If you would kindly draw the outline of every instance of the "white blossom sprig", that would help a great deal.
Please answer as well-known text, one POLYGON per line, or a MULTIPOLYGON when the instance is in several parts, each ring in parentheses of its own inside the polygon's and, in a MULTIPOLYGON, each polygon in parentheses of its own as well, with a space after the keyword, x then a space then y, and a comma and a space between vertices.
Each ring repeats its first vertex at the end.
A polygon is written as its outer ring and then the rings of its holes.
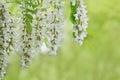
POLYGON ((81 45, 82 45, 85 37, 87 37, 87 31, 86 30, 88 26, 88 19, 86 7, 83 1, 81 0, 71 0, 71 6, 73 11, 72 18, 73 20, 74 18, 73 24, 74 22, 73 29, 73 34, 75 41, 81 45))
POLYGON ((44 42, 45 42, 46 28, 46 17, 47 19, 46 11, 46 7, 43 5, 44 1, 45 0, 40 0, 38 3, 39 5, 36 10, 35 18, 37 18, 33 21, 37 24, 35 24, 35 29, 34 27, 35 31, 34 29, 35 33, 35 43, 36 51, 37 53, 41 53, 42 51, 41 52, 41 47, 42 47, 44 42))
POLYGON ((10 13, 9 12, 8 8, 7 7, 7 3, 3 0, 1 0, 0 3, 0 80, 3 80, 4 76, 5 76, 9 61, 8 63, 8 57, 10 48, 13 44, 13 28, 12 21, 13 23, 12 18, 12 17, 10 13))
POLYGON ((64 9, 63 11, 64 1, 60 0, 48 0, 49 4, 48 2, 48 7, 47 12, 46 12, 48 17, 47 18, 47 25, 46 23, 47 31, 48 45, 48 46, 50 50, 50 54, 52 55, 56 55, 58 51, 61 46, 61 42, 63 37, 62 38, 63 33, 62 35, 63 31, 64 19, 64 11, 63 13, 64 9))
POLYGON ((34 5, 32 0, 23 1, 25 0, 23 0, 20 5, 21 9, 21 12, 18 19, 19 20, 18 22, 20 25, 16 27, 21 27, 19 28, 20 32, 18 37, 18 34, 17 36, 19 40, 16 40, 16 43, 19 43, 18 41, 20 41, 20 46, 19 44, 18 46, 18 51, 20 52, 21 58, 21 64, 23 68, 27 68, 30 64, 34 56, 35 50, 36 48, 34 43, 35 41, 34 42, 35 36, 35 31, 36 33, 35 28, 35 24, 36 24, 34 20, 35 13, 36 9, 35 5, 34 5))

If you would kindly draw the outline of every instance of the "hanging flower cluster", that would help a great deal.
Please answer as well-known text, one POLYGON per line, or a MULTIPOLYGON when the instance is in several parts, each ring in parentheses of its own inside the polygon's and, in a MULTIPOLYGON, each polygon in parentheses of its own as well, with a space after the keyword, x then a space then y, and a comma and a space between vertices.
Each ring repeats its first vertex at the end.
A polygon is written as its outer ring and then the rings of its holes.
POLYGON ((3 0, 1 0, 0 3, 0 80, 2 80, 4 77, 5 76, 8 64, 8 55, 10 51, 10 49, 12 46, 12 42, 13 38, 12 33, 13 35, 13 27, 12 22, 13 24, 12 18, 7 8, 6 2, 3 0))
MULTIPOLYGON (((16 12, 16 15, 11 15, 7 7, 7 3, 3 0, 1 0, 0 3, 0 80, 2 80, 3 79, 7 69, 8 64, 8 60, 9 52, 12 50, 16 51, 16 53, 19 53, 21 61, 21 64, 22 68, 28 68, 36 52, 37 53, 41 53, 41 48, 43 44, 48 48, 50 56, 51 55, 56 55, 58 51, 61 46, 62 41, 63 37, 64 16, 64 8, 65 1, 63 0, 21 0, 21 2, 17 5, 19 9, 19 12, 16 12)), ((77 42, 80 44, 82 44, 84 39, 87 35, 86 29, 88 24, 88 21, 86 8, 84 4, 81 0, 71 0, 71 20, 73 23, 74 24, 73 29, 73 34, 76 42, 77 42)))
POLYGON ((39 5, 36 10, 35 16, 36 18, 33 22, 33 24, 34 22, 36 27, 34 28, 35 34, 35 42, 36 48, 36 52, 39 52, 37 53, 41 52, 41 48, 43 44, 46 44, 44 43, 46 38, 45 39, 46 33, 46 21, 47 17, 46 8, 47 7, 43 6, 44 1, 42 0, 40 1, 42 2, 38 2, 39 4, 39 5))
POLYGON ((48 47, 50 50, 50 55, 56 55, 59 48, 60 48, 62 39, 63 37, 62 38, 63 33, 62 35, 63 31, 64 19, 64 11, 63 13, 64 9, 63 11, 64 1, 60 0, 49 0, 48 3, 47 14, 48 18, 47 16, 47 21, 45 22, 47 22, 46 26, 47 30, 47 36, 46 36, 48 41, 47 45, 48 43, 48 47))
POLYGON ((83 41, 86 36, 87 38, 87 31, 86 30, 88 26, 88 20, 86 7, 83 2, 82 0, 71 0, 72 12, 73 10, 72 15, 72 19, 74 19, 73 24, 74 22, 73 31, 73 35, 75 39, 75 41, 81 45, 83 44, 83 41))
POLYGON ((16 49, 15 50, 20 53, 21 57, 21 59, 22 67, 25 68, 30 64, 33 57, 36 52, 40 52, 42 45, 45 42, 49 50, 51 55, 56 55, 59 48, 61 44, 62 38, 63 25, 64 19, 63 10, 64 2, 60 0, 54 0, 56 1, 51 0, 47 1, 49 2, 48 4, 50 5, 44 6, 42 4, 47 2, 41 0, 41 2, 37 1, 34 4, 33 2, 35 1, 30 0, 29 2, 29 0, 24 2, 24 1, 20 4, 20 8, 22 9, 20 14, 18 18, 14 20, 15 24, 19 24, 16 28, 15 32, 14 32, 16 36, 14 45, 16 49), (17 32, 21 33, 19 34, 15 33, 17 32))
POLYGON ((37 35, 39 34, 37 33, 39 29, 37 31, 37 26, 38 28, 35 15, 36 13, 36 9, 37 5, 35 6, 33 6, 37 3, 35 2, 34 4, 32 0, 28 0, 26 1, 22 1, 20 5, 19 5, 21 9, 21 13, 19 13, 19 17, 14 20, 16 20, 15 25, 18 24, 19 24, 16 29, 15 32, 19 31, 19 34, 14 34, 16 35, 15 42, 15 48, 17 49, 15 49, 19 54, 20 52, 22 67, 24 68, 28 67, 31 62, 32 59, 34 55, 36 47, 37 47, 35 43, 36 37, 38 37, 37 35))

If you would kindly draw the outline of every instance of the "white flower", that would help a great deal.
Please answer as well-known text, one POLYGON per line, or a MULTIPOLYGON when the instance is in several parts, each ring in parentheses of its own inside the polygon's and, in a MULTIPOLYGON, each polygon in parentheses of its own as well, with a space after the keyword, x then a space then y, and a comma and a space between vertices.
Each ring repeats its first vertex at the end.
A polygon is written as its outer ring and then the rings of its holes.
POLYGON ((46 20, 46 24, 47 32, 46 30, 47 35, 46 36, 48 40, 49 41, 45 44, 47 44, 49 49, 50 49, 50 53, 48 54, 52 55, 56 55, 61 45, 63 29, 64 15, 63 16, 64 9, 63 11, 64 1, 58 0, 49 0, 49 3, 47 4, 50 4, 48 7, 46 12, 47 16, 46 20), (54 10, 53 8, 52 10, 50 5, 56 6, 55 8, 54 6, 54 10), (54 4, 55 5, 52 4, 53 2, 54 4))
POLYGON ((74 14, 75 20, 79 20, 79 16, 78 18, 79 15, 78 14, 74 14))
POLYGON ((1 0, 0 3, 0 13, 1 11, 0 20, 0 80, 2 80, 4 77, 6 73, 8 63, 8 59, 7 61, 8 57, 9 49, 11 48, 12 44, 12 38, 13 40, 12 34, 13 30, 12 32, 13 25, 12 24, 12 19, 11 15, 10 15, 8 10, 6 6, 7 6, 5 1, 3 0, 1 0))
POLYGON ((81 45, 83 44, 83 41, 86 36, 87 38, 87 34, 86 30, 88 26, 88 19, 87 14, 86 7, 83 2, 82 0, 77 0, 78 5, 77 3, 77 10, 76 8, 77 12, 72 16, 74 16, 77 23, 75 25, 74 23, 73 30, 75 41, 81 45))
MULTIPOLYGON (((37 22, 36 21, 36 20, 32 20, 32 22, 30 22, 30 23, 32 27, 33 28, 31 33, 28 33, 27 30, 26 25, 27 27, 26 22, 26 17, 24 15, 26 14, 26 10, 24 9, 22 9, 20 14, 20 11, 17 18, 14 18, 14 28, 15 26, 14 33, 14 38, 15 36, 14 41, 14 47, 17 53, 19 53, 21 57, 21 64, 22 68, 26 68, 29 67, 30 63, 31 63, 32 59, 34 56, 35 51, 33 50, 36 48, 34 44, 35 44, 35 39, 34 41, 35 35, 36 30, 35 32, 35 26, 37 22)), ((19 7, 24 6, 26 5, 24 4, 26 3, 22 2, 19 7)), ((28 14, 32 15, 33 18, 34 19, 35 17, 35 15, 33 15, 32 14, 28 12, 28 14)), ((31 9, 33 9, 29 6, 26 6, 31 9)))
POLYGON ((71 0, 72 4, 72 6, 75 6, 76 2, 76 0, 71 0))
POLYGON ((42 53, 45 53, 49 51, 49 50, 45 44, 46 43, 43 43, 40 50, 41 50, 42 53))

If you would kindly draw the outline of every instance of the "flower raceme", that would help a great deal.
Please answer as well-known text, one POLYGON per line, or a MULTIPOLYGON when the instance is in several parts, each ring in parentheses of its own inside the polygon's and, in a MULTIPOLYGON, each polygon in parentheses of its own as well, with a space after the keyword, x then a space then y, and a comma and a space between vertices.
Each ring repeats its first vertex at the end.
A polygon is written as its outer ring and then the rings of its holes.
MULTIPOLYGON (((42 46, 44 43, 44 47, 47 47, 50 55, 57 55, 57 53, 61 45, 63 37, 64 16, 64 8, 65 1, 63 0, 23 0, 17 5, 19 9, 19 12, 16 12, 17 16, 15 15, 11 15, 7 7, 7 3, 3 0, 1 0, 0 3, 0 80, 2 80, 3 79, 7 69, 8 63, 8 53, 12 50, 16 51, 16 53, 19 53, 21 58, 21 64, 22 68, 28 68, 36 52, 37 53, 41 53, 41 48, 43 48, 42 46)), ((84 39, 87 35, 86 28, 87 30, 88 21, 86 7, 82 1, 80 0, 71 0, 71 14, 73 25, 73 32, 74 38, 77 43, 82 44, 84 39)))
POLYGON ((76 7, 73 14, 72 13, 72 18, 73 16, 75 23, 74 21, 73 30, 73 34, 75 41, 81 45, 82 45, 85 37, 87 37, 87 31, 86 30, 88 26, 88 20, 86 6, 85 6, 83 1, 81 0, 71 0, 71 5, 72 7, 76 7))
POLYGON ((58 0, 49 0, 49 3, 48 4, 52 6, 48 6, 47 13, 47 17, 48 15, 46 27, 48 29, 47 32, 47 36, 46 36, 48 40, 48 44, 47 42, 48 46, 49 50, 50 48, 50 55, 56 55, 58 50, 61 46, 61 42, 63 37, 62 38, 63 33, 62 35, 63 31, 62 33, 63 29, 64 17, 63 12, 64 14, 63 10, 64 11, 63 7, 64 5, 64 1, 58 0))
POLYGON ((0 3, 0 80, 2 80, 4 77, 5 76, 8 64, 8 55, 12 46, 13 36, 12 37, 13 31, 13 27, 12 22, 13 24, 12 18, 7 8, 6 2, 3 0, 1 0, 0 3))
POLYGON ((21 42, 18 46, 20 50, 19 50, 21 58, 21 64, 23 68, 27 68, 30 64, 32 59, 34 56, 35 51, 35 47, 36 47, 34 43, 35 43, 36 36, 35 36, 37 31, 36 30, 36 26, 35 28, 36 24, 36 20, 34 20, 35 16, 34 18, 36 12, 33 12, 37 9, 34 7, 33 9, 32 2, 31 0, 26 0, 28 1, 22 1, 20 5, 21 10, 22 9, 18 19, 19 21, 20 19, 19 24, 21 24, 20 29, 19 27, 20 33, 19 38, 18 38, 20 41, 21 42))

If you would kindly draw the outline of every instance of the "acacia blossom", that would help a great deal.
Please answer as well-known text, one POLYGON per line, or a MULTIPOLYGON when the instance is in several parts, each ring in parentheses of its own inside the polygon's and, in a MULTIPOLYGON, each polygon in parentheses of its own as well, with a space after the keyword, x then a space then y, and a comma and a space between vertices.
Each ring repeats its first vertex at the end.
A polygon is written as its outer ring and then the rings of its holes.
POLYGON ((36 23, 35 26, 34 30, 35 28, 34 32, 35 30, 35 39, 36 51, 37 53, 41 53, 42 52, 41 49, 42 45, 43 46, 46 34, 46 18, 47 18, 45 9, 47 9, 43 6, 38 6, 37 9, 37 11, 35 15, 36 19, 34 20, 35 22, 33 23, 36 23))
MULTIPOLYGON (((29 66, 35 54, 36 53, 40 53, 41 51, 41 49, 48 47, 50 56, 51 55, 57 55, 57 53, 61 45, 63 37, 64 16, 64 7, 63 9, 64 4, 64 0, 40 0, 40 3, 39 0, 33 1, 35 0, 22 0, 20 4, 18 4, 19 10, 20 11, 15 13, 17 13, 17 16, 11 16, 11 14, 10 14, 5 1, 3 0, 1 0, 0 3, 0 80, 2 80, 3 79, 7 69, 8 63, 8 54, 10 51, 10 50, 14 48, 15 52, 20 54, 21 60, 21 66, 24 68, 30 67, 29 66), (42 4, 43 2, 44 6, 42 4)), ((73 32, 75 41, 81 45, 82 45, 85 37, 87 37, 87 32, 86 30, 88 26, 88 19, 86 7, 83 2, 82 0, 71 0, 72 6, 76 7, 76 14, 75 12, 72 16, 74 17, 75 21, 74 25, 73 26, 73 32)))
POLYGON ((62 38, 63 33, 62 35, 63 31, 64 17, 63 7, 64 5, 64 1, 58 0, 48 0, 48 7, 46 12, 48 17, 47 16, 46 22, 47 22, 46 26, 47 30, 47 36, 46 36, 48 40, 48 41, 47 45, 50 50, 50 53, 48 54, 52 55, 56 55, 58 51, 58 50, 61 46, 61 42, 63 37, 62 38))
MULTIPOLYGON (((14 19, 14 25, 16 28, 15 33, 14 31, 14 36, 16 36, 15 38, 14 47, 17 53, 19 53, 21 57, 21 65, 23 68, 27 68, 30 64, 32 59, 33 59, 35 51, 35 43, 34 45, 35 40, 34 42, 35 34, 34 27, 35 25, 33 21, 33 20, 29 22, 27 21, 26 16, 28 14, 32 15, 33 19, 34 17, 35 16, 30 13, 25 11, 27 10, 24 8, 23 8, 20 10, 22 11, 17 14, 19 14, 17 18, 14 19), (27 32, 27 28, 28 24, 30 27, 30 24, 32 28, 33 27, 32 31, 30 32, 31 33, 27 32), (17 25, 18 24, 20 25, 17 25)), ((25 7, 26 4, 23 2, 19 5, 20 9, 22 7, 25 7)), ((31 6, 28 5, 27 8, 30 9, 31 9, 31 6)))
POLYGON ((83 2, 82 0, 77 0, 73 2, 77 2, 75 3, 72 2, 74 1, 71 1, 73 6, 77 5, 75 6, 77 6, 76 12, 73 16, 75 17, 76 23, 77 24, 74 24, 73 28, 73 32, 75 40, 75 41, 81 45, 82 45, 85 37, 87 37, 87 31, 86 30, 88 26, 88 19, 86 7, 83 2))
POLYGON ((5 76, 8 64, 8 58, 9 50, 11 49, 12 45, 13 41, 12 43, 13 38, 12 33, 13 35, 13 28, 12 21, 13 23, 12 18, 8 10, 6 2, 3 0, 1 0, 0 3, 0 80, 2 80, 4 77, 5 76))

